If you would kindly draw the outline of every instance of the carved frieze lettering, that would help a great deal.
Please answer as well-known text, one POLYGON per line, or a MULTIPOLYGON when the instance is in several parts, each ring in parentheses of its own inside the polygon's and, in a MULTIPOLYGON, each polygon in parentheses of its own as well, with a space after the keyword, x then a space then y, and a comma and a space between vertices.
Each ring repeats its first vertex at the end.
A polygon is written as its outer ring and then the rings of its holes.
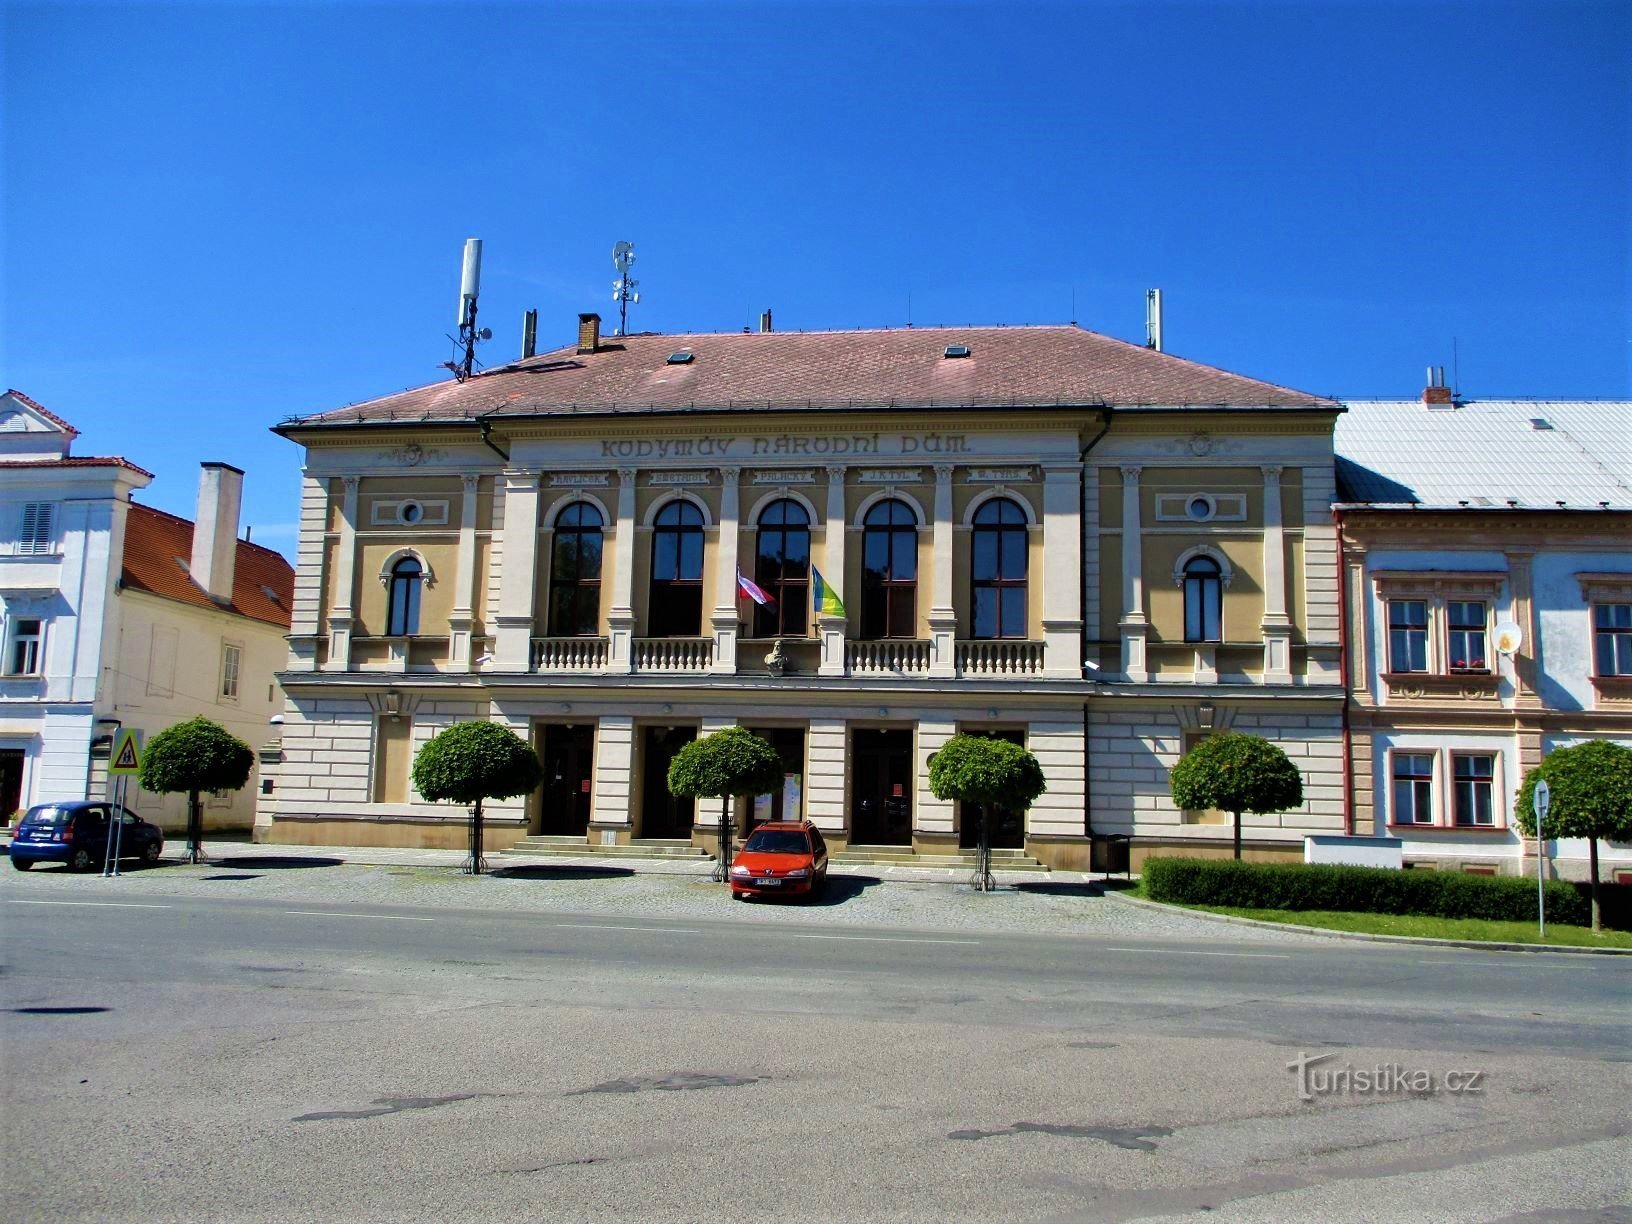
POLYGON ((751 482, 756 485, 799 485, 814 484, 816 479, 814 469, 793 470, 789 469, 763 469, 755 472, 751 482))
POLYGON ((587 472, 564 472, 551 474, 550 481, 551 487, 606 487, 610 481, 609 474, 602 472, 593 473, 587 472))
POLYGON ((922 478, 922 469, 863 469, 859 472, 858 481, 863 484, 887 484, 920 482, 922 478))
POLYGON ((1032 469, 1026 466, 1012 467, 973 468, 967 471, 965 480, 969 484, 1001 484, 1026 481, 1031 479, 1032 469))
POLYGON ((649 477, 649 483, 654 486, 697 486, 708 485, 712 479, 707 471, 675 471, 673 472, 652 472, 649 477))

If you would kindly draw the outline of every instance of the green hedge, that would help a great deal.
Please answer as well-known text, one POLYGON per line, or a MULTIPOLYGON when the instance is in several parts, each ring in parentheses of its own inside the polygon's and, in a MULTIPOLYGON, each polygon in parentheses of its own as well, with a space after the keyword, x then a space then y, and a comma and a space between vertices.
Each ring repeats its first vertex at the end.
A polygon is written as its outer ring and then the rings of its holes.
MULTIPOLYGON (((1389 869, 1351 866, 1276 864, 1161 857, 1145 861, 1141 874, 1144 892, 1152 900, 1182 904, 1261 909, 1341 911, 1503 921, 1535 921, 1537 889, 1534 879, 1478 875, 1450 871, 1389 869)), ((1590 925, 1590 907, 1584 892, 1567 881, 1549 881, 1546 886, 1547 919, 1560 924, 1590 925)))

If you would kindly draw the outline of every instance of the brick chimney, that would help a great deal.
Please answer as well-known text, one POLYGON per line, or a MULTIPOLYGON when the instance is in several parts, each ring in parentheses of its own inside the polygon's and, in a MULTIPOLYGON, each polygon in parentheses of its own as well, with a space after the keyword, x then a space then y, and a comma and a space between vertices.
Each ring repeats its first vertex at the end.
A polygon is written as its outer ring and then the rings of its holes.
POLYGON ((214 600, 221 603, 231 603, 235 572, 237 535, 244 473, 235 467, 221 462, 204 462, 201 468, 189 570, 194 581, 214 600))
POLYGON ((1445 383, 1443 367, 1429 366, 1427 370, 1427 384, 1422 393, 1422 404, 1432 407, 1454 407, 1452 390, 1445 383))
POLYGON ((582 354, 592 354, 598 351, 601 319, 598 313, 579 313, 578 344, 577 353, 582 354))

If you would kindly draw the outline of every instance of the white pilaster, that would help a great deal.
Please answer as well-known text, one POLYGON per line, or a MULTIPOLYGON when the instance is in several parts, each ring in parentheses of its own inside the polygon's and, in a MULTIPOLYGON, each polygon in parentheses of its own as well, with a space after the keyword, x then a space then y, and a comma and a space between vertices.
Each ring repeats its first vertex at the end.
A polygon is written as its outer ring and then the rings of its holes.
POLYGON ((335 564, 334 604, 328 615, 328 655, 323 667, 324 671, 345 671, 350 669, 350 649, 354 620, 356 541, 359 477, 345 475, 342 479, 342 501, 335 564))
POLYGON ((471 667, 473 614, 477 594, 476 527, 478 475, 468 474, 462 477, 462 500, 456 564, 454 606, 450 614, 449 662, 455 669, 468 671, 471 667))
POLYGON ((1121 642, 1121 670, 1126 681, 1141 683, 1149 679, 1145 651, 1148 622, 1144 607, 1144 589, 1142 559, 1142 533, 1140 491, 1140 466, 1130 465, 1121 468, 1123 487, 1122 530, 1122 556, 1123 570, 1122 593, 1123 613, 1119 626, 1121 642))
POLYGON ((739 483, 741 469, 737 467, 721 467, 722 489, 715 567, 715 604, 712 616, 714 643, 712 672, 734 674, 737 669, 736 657, 739 628, 737 585, 740 534, 739 483))
POLYGON ((1282 466, 1266 465, 1261 468, 1264 483, 1263 534, 1264 608, 1262 627, 1264 646, 1264 674, 1266 683, 1290 683, 1292 678, 1290 658, 1292 627, 1287 611, 1285 569, 1285 550, 1281 488, 1282 466))
POLYGON ((812 717, 809 722, 807 750, 809 775, 806 782, 806 809, 809 818, 826 833, 841 834, 846 830, 847 787, 846 768, 847 746, 847 728, 843 718, 812 717))
MULTIPOLYGON (((822 570, 825 579, 834 584, 843 597, 846 562, 845 549, 847 528, 845 495, 846 467, 842 465, 827 466, 828 492, 822 570)), ((821 643, 821 652, 818 674, 824 676, 841 676, 845 674, 845 643, 847 618, 817 614, 816 621, 821 643)))
POLYGON ((951 719, 924 718, 918 721, 915 747, 916 761, 916 789, 914 819, 915 830, 921 833, 944 836, 955 832, 954 822, 955 810, 953 801, 936 799, 929 787, 929 759, 956 733, 956 722, 951 719))
POLYGON ((499 607, 494 617, 496 668, 501 671, 520 672, 528 670, 534 625, 539 511, 539 470, 517 468, 503 472, 505 509, 503 532, 503 566, 501 576, 499 607))
POLYGON ((1042 619, 1045 644, 1044 667, 1045 675, 1075 679, 1081 676, 1081 639, 1082 535, 1080 519, 1081 491, 1081 466, 1044 468, 1043 526, 1042 619))
POLYGON ((631 830, 634 741, 634 718, 629 715, 602 715, 598 721, 594 765, 594 785, 591 822, 597 828, 591 831, 591 841, 597 841, 601 832, 631 830))
POLYGON ((633 669, 632 639, 634 626, 633 593, 636 528, 636 468, 619 468, 619 489, 614 537, 613 598, 608 617, 610 643, 608 671, 615 673, 630 673, 633 669))
POLYGON ((949 677, 956 674, 956 615, 953 599, 953 545, 952 486, 954 465, 938 464, 934 467, 936 478, 932 535, 932 598, 928 621, 931 637, 930 675, 949 677))

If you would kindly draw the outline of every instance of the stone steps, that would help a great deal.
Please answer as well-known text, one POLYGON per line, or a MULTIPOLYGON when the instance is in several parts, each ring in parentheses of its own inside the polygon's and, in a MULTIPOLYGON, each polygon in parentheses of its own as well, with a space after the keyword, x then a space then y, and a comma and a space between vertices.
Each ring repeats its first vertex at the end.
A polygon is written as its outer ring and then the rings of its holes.
POLYGON ((710 860, 714 857, 686 839, 659 839, 637 840, 618 845, 591 845, 586 837, 539 835, 527 837, 501 853, 516 856, 548 856, 598 858, 678 858, 710 860))

